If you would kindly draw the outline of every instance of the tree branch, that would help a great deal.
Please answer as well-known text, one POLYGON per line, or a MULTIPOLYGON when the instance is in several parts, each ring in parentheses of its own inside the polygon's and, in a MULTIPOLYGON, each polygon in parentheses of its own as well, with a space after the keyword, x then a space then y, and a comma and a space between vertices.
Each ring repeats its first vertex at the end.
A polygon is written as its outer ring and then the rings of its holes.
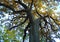
POLYGON ((30 26, 30 21, 24 30, 23 42, 24 42, 24 40, 26 36, 26 32, 30 26))
POLYGON ((0 3, 0 6, 3 6, 12 10, 13 11, 15 11, 13 7, 12 9, 12 7, 2 3, 0 3))
POLYGON ((44 17, 38 13, 37 9, 36 8, 36 12, 40 17, 44 17))
POLYGON ((30 8, 30 12, 32 10, 33 0, 32 0, 30 8))
POLYGON ((22 9, 24 10, 14 11, 13 14, 24 12, 26 12, 26 10, 22 9))
POLYGON ((22 5, 26 10, 28 7, 26 5, 19 0, 14 2, 21 4, 19 5, 22 5))
POLYGON ((16 17, 12 17, 14 18, 10 21, 16 20, 15 19, 26 18, 26 16, 18 16, 16 17))
POLYGON ((55 18, 54 20, 50 15, 50 17, 55 23, 56 24, 59 26, 56 22, 55 18))
POLYGON ((14 26, 8 29, 9 30, 10 30, 23 24, 28 20, 28 15, 25 20, 21 23, 14 26))
POLYGON ((4 7, 8 8, 13 11, 13 15, 15 13, 26 12, 26 10, 22 9, 24 10, 15 11, 13 7, 12 9, 12 7, 2 3, 0 3, 0 6, 4 6, 4 7))

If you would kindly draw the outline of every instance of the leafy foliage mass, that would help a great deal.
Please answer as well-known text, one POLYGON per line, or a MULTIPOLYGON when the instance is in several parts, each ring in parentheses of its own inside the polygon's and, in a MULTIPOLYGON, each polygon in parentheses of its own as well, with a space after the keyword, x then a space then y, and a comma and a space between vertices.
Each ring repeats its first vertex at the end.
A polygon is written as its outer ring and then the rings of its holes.
MULTIPOLYGON (((16 42, 21 42, 22 39, 21 39, 23 36, 23 42, 24 42, 24 41, 26 34, 29 34, 29 35, 26 36, 32 36, 30 34, 38 34, 36 30, 35 29, 36 28, 40 28, 38 30, 39 34, 40 42, 52 42, 51 39, 52 41, 51 34, 56 34, 59 29, 60 23, 60 12, 57 12, 58 8, 57 7, 59 6, 59 2, 58 2, 54 0, 0 0, 0 11, 3 13, 0 13, 2 17, 1 20, 2 20, 1 23, 2 24, 8 21, 9 21, 9 25, 7 24, 6 24, 3 26, 1 27, 4 28, 4 32, 1 37, 3 38, 0 38, 4 40, 4 42, 11 42, 9 41, 16 42), (8 19, 4 19, 6 20, 2 19, 5 15, 6 13, 8 16, 12 16, 10 17, 12 18, 8 17, 8 19), (7 25, 9 26, 4 26, 7 25), (33 28, 34 28, 34 29, 30 29, 33 28), (36 24, 38 25, 35 25, 36 24)), ((34 36, 36 36, 36 35, 32 35, 34 39, 34 36)))

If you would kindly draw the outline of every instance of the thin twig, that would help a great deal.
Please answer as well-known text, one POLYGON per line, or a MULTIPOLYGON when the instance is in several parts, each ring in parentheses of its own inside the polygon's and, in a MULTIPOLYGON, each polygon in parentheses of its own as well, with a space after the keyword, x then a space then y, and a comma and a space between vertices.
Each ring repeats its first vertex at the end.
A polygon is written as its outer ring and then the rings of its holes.
POLYGON ((26 10, 28 8, 24 3, 19 0, 14 2, 21 4, 19 5, 22 5, 26 10))
POLYGON ((7 30, 10 30, 23 24, 28 20, 28 17, 26 17, 26 18, 23 22, 12 27, 7 30))

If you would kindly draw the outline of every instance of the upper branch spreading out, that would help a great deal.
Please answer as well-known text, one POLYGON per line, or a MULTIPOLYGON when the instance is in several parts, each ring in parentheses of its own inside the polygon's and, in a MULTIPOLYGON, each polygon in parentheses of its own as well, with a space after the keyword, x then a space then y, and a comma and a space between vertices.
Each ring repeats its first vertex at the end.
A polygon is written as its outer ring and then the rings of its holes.
POLYGON ((12 9, 12 7, 2 3, 0 3, 0 6, 3 6, 12 10, 13 11, 15 11, 13 7, 12 9))
POLYGON ((19 0, 14 2, 21 4, 19 5, 22 5, 26 10, 28 7, 26 5, 19 0))
POLYGON ((15 11, 13 7, 12 9, 12 7, 2 3, 0 3, 0 6, 3 6, 13 11, 13 13, 16 13, 14 14, 22 12, 26 12, 26 10, 22 9, 24 10, 15 11))
POLYGON ((28 15, 25 20, 23 22, 16 25, 8 29, 9 30, 10 30, 23 24, 28 20, 28 15))
POLYGON ((32 0, 30 8, 30 10, 32 10, 33 2, 33 0, 32 0))

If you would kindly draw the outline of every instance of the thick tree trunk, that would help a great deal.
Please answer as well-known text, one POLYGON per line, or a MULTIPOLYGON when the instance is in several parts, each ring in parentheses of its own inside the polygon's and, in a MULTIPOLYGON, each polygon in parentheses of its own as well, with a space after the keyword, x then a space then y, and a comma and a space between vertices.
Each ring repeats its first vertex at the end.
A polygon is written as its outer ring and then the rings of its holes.
POLYGON ((29 11, 27 12, 29 19, 29 20, 31 23, 31 25, 29 33, 29 42, 39 42, 39 18, 38 20, 34 20, 34 18, 31 12, 29 11))
POLYGON ((39 21, 37 20, 35 20, 34 23, 31 24, 33 24, 31 28, 30 29, 30 35, 29 42, 39 42, 39 21))

